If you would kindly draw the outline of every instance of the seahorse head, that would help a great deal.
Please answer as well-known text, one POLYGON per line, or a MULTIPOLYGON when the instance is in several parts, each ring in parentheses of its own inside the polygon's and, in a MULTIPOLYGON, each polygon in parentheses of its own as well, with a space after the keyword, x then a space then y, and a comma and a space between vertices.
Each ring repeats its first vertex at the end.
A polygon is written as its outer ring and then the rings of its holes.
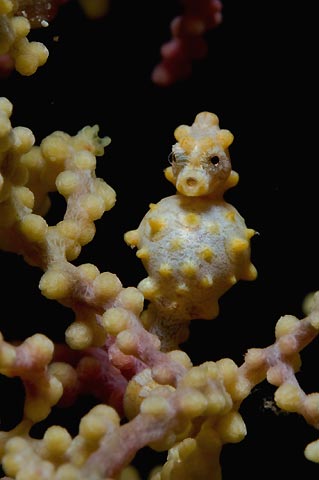
POLYGON ((207 195, 213 193, 223 193, 226 188, 224 188, 232 170, 228 149, 233 140, 233 136, 229 130, 219 129, 219 120, 216 114, 208 112, 201 112, 196 117, 192 126, 182 125, 177 128, 174 133, 177 143, 173 144, 171 155, 171 165, 166 173, 167 178, 174 183, 178 192, 187 196, 198 196, 207 195))

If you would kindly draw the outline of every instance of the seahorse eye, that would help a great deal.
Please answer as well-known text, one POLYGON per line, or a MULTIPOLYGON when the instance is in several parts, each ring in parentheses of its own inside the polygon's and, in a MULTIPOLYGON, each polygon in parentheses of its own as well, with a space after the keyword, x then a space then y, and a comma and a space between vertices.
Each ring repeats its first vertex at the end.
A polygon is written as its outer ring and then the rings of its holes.
POLYGON ((214 155, 214 156, 210 158, 211 165, 212 163, 215 166, 217 166, 220 160, 218 156, 216 155, 214 155))

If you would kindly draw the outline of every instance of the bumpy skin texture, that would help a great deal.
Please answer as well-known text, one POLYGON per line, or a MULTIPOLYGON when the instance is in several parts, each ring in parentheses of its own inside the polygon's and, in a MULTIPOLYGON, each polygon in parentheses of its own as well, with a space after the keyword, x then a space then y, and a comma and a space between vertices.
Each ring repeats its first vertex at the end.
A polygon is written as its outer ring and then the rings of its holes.
MULTIPOLYGON (((232 171, 228 148, 234 137, 230 132, 219 128, 218 117, 214 114, 206 112, 198 114, 192 126, 182 125, 175 130, 176 143, 171 150, 172 166, 166 170, 166 177, 176 185, 178 194, 163 199, 157 205, 152 205, 137 229, 126 234, 125 239, 130 246, 137 247, 137 255, 142 261, 149 276, 140 282, 139 287, 143 294, 151 303, 144 317, 145 323, 160 336, 163 343, 167 343, 159 328, 164 318, 166 325, 182 324, 193 319, 212 319, 218 315, 218 298, 240 279, 251 280, 256 279, 256 269, 250 261, 250 239, 255 233, 253 229, 247 228, 244 220, 235 208, 223 199, 224 191, 238 181, 238 175, 232 171)), ((172 327, 168 334, 172 336, 172 327)))

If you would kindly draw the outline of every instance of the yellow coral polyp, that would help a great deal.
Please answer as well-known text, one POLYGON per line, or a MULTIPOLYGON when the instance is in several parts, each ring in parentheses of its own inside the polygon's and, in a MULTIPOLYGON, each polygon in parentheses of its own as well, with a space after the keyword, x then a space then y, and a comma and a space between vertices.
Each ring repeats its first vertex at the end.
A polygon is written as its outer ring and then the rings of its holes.
POLYGON ((117 300, 120 306, 138 315, 140 314, 143 308, 144 301, 144 297, 138 289, 134 287, 126 287, 120 291, 117 300))
POLYGON ((79 169, 87 169, 91 170, 95 169, 96 165, 96 159, 94 155, 91 152, 87 151, 81 151, 76 154, 73 161, 74 166, 79 169))
POLYGON ((189 370, 184 376, 182 380, 182 385, 183 385, 195 388, 199 388, 204 387, 207 383, 207 377, 206 373, 203 368, 200 366, 198 367, 194 367, 189 370))
POLYGON ((116 411, 112 408, 108 406, 100 404, 94 407, 81 420, 79 428, 79 434, 88 442, 97 443, 101 438, 109 429, 113 430, 114 428, 119 426, 120 419, 116 411))
POLYGON ((290 412, 297 412, 301 405, 302 399, 302 395, 299 386, 292 384, 288 382, 285 382, 276 390, 275 395, 275 400, 277 405, 284 410, 290 412))
POLYGON ((133 355, 137 353, 137 349, 138 341, 134 333, 127 329, 120 331, 117 336, 116 343, 118 347, 124 354, 129 355, 133 355))
POLYGON ((62 298, 67 297, 71 289, 72 281, 66 273, 62 271, 48 270, 42 277, 39 284, 39 287, 43 295, 50 299, 58 299, 62 298))
POLYGON ((241 416, 238 412, 230 412, 225 415, 219 420, 217 424, 216 429, 220 437, 224 443, 236 443, 242 441, 247 434, 247 430, 244 422, 241 416))
POLYGON ((114 205, 116 200, 116 194, 112 187, 111 187, 102 180, 103 179, 97 178, 94 182, 95 193, 103 199, 104 203, 104 209, 107 211, 111 209, 114 205))
POLYGON ((31 29, 28 19, 22 16, 18 16, 16 17, 12 17, 10 24, 13 31, 13 33, 16 37, 17 38, 21 38, 26 37, 29 33, 31 29))
POLYGON ((62 457, 65 453, 68 448, 71 444, 72 438, 68 431, 64 428, 60 426, 56 425, 48 428, 44 434, 43 439, 44 457, 55 459, 55 457, 62 457))
POLYGON ((287 315, 280 317, 280 318, 277 322, 275 330, 275 334, 277 339, 292 332, 295 328, 299 321, 295 316, 291 315, 287 315))
MULTIPOLYGON (((7 140, 8 136, 11 131, 11 123, 9 119, 6 115, 2 114, 0 117, 0 138, 2 141, 7 140)), ((6 143, 5 146, 6 148, 6 143)))
POLYGON ((4 373, 12 367, 16 358, 16 351, 14 347, 6 343, 7 344, 5 344, 1 346, 0 355, 0 369, 2 373, 4 373))
POLYGON ((85 228, 82 227, 81 231, 80 232, 78 240, 80 244, 81 245, 85 245, 91 241, 94 237, 96 231, 94 223, 86 223, 87 219, 89 222, 92 221, 87 218, 82 220, 85 226, 85 228))
POLYGON ((319 463, 319 439, 309 443, 306 447, 304 453, 306 458, 311 461, 317 463, 319 463))
POLYGON ((60 173, 59 174, 56 179, 56 186, 59 193, 66 197, 70 196, 72 194, 79 188, 80 182, 80 178, 77 172, 67 170, 60 173))
POLYGON ((47 161, 55 163, 63 163, 67 159, 70 154, 70 148, 69 143, 65 137, 65 136, 60 134, 60 132, 56 132, 50 135, 41 141, 41 150, 42 154, 47 161))
POLYGON ((14 50, 10 50, 15 61, 15 67, 18 72, 22 75, 27 76, 31 76, 37 71, 38 67, 45 64, 49 55, 48 49, 40 42, 29 42, 26 38, 22 38, 17 40, 14 50))
MULTIPOLYGON (((2 463, 5 470, 8 475, 15 477, 24 466, 26 461, 31 454, 31 450, 28 446, 26 441, 23 446, 25 450, 23 453, 17 452, 10 452, 10 445, 9 448, 9 452, 4 455, 3 458, 2 463)), ((13 446, 15 438, 10 441, 13 446)), ((12 448, 14 449, 17 447, 15 446, 12 448)))
POLYGON ((71 220, 63 220, 57 224, 57 229, 60 235, 66 239, 75 240, 79 237, 80 233, 80 228, 78 224, 75 221, 71 220))
POLYGON ((208 403, 207 399, 204 394, 200 392, 195 389, 190 388, 190 389, 185 391, 181 396, 179 400, 179 405, 182 413, 188 418, 193 418, 198 417, 203 414, 206 410, 208 403))
POLYGON ((164 398, 162 398, 158 396, 151 396, 143 400, 143 401, 140 408, 141 413, 147 415, 151 415, 157 417, 165 418, 168 414, 170 410, 170 407, 168 401, 164 398))
POLYGON ((103 272, 94 278, 93 286, 95 294, 102 302, 114 297, 119 294, 122 288, 122 284, 116 275, 110 272, 103 272))
POLYGON ((95 279, 96 278, 97 278, 100 273, 98 268, 93 264, 89 263, 87 263, 81 265, 77 267, 77 271, 80 276, 82 281, 89 283, 95 279))
POLYGON ((98 219, 103 215, 104 211, 104 205, 103 201, 99 196, 94 194, 88 193, 81 198, 81 206, 89 217, 90 221, 93 221, 98 219))
POLYGON ((0 14, 2 15, 6 15, 12 12, 13 8, 13 4, 12 0, 1 0, 0 5, 0 14))
POLYGON ((68 464, 63 464, 57 468, 55 475, 54 480, 82 480, 81 477, 79 470, 74 465, 68 464))
POLYGON ((112 335, 116 335, 126 329, 129 325, 130 317, 129 313, 126 309, 119 307, 110 308, 104 313, 101 321, 103 326, 107 332, 112 335))
POLYGON ((65 335, 67 344, 74 350, 81 350, 90 347, 92 343, 93 339, 93 331, 90 325, 84 322, 80 321, 73 322, 66 330, 65 335))

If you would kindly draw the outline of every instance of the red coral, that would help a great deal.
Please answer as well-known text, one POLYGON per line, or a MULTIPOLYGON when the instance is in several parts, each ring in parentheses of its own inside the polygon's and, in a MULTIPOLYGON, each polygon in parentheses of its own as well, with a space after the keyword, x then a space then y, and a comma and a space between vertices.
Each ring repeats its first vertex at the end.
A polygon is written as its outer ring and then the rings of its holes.
POLYGON ((3 78, 7 78, 10 74, 14 68, 14 62, 12 58, 9 54, 2 54, 4 55, 0 55, 0 79, 3 78))
POLYGON ((177 81, 189 77, 191 73, 193 60, 201 59, 207 55, 207 44, 204 37, 205 33, 220 24, 222 19, 222 5, 220 0, 181 0, 185 9, 184 13, 180 16, 174 18, 170 26, 172 36, 171 40, 163 45, 161 49, 162 60, 154 69, 152 73, 152 79, 155 84, 162 86, 169 86, 177 81))
POLYGON ((63 4, 68 2, 70 0, 52 0, 50 3, 46 0, 19 0, 18 5, 17 15, 22 15, 27 17, 30 23, 31 28, 35 28, 43 26, 42 22, 45 21, 49 22, 54 19, 58 12, 59 7, 63 4))

